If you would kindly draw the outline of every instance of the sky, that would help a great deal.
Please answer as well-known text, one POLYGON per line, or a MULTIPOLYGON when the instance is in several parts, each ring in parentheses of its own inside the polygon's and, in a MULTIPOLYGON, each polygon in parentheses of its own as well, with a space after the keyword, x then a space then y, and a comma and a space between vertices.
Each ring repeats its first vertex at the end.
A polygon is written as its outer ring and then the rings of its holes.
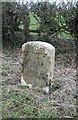
POLYGON ((44 1, 48 1, 52 3, 52 2, 56 2, 57 4, 61 2, 65 2, 65 3, 69 2, 73 2, 71 1, 76 2, 77 0, 16 0, 18 3, 20 1, 21 4, 22 2, 23 1, 23 3, 26 3, 26 1, 30 3, 31 2, 35 2, 39 1, 37 2, 44 1))

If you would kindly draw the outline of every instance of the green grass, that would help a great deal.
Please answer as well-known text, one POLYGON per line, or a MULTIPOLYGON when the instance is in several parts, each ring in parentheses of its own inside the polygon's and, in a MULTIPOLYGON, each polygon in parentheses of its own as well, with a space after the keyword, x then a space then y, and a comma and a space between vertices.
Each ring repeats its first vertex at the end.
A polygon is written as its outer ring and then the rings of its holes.
MULTIPOLYGON (((39 23, 38 22, 33 15, 33 13, 30 13, 29 18, 30 16, 30 24, 29 28, 33 30, 35 30, 39 27, 39 23)), ((38 17, 38 19, 39 19, 39 18, 38 17)))
MULTIPOLYGON (((39 23, 38 22, 33 15, 33 13, 30 13, 29 16, 30 20, 30 24, 29 29, 35 30, 39 27, 39 23)), ((24 29, 22 28, 24 27, 22 23, 19 27, 19 28, 24 29)), ((38 19, 39 19, 39 18, 38 17, 38 19)))
MULTIPOLYGON (((48 109, 47 111, 47 108, 43 107, 45 106, 49 103, 46 101, 47 102, 43 101, 42 104, 42 105, 40 105, 37 103, 36 102, 32 95, 29 94, 29 95, 21 93, 22 92, 11 92, 7 93, 9 92, 4 92, 3 95, 2 101, 3 103, 2 108, 3 108, 2 112, 3 114, 3 118, 18 118, 22 117, 27 118, 50 118, 48 117, 53 118, 57 118, 57 113, 55 111, 51 111, 48 109), (43 105, 44 103, 44 106, 41 106, 43 105)), ((22 87, 22 90, 25 90, 25 88, 23 89, 22 87)), ((6 89, 5 91, 7 91, 6 89)))

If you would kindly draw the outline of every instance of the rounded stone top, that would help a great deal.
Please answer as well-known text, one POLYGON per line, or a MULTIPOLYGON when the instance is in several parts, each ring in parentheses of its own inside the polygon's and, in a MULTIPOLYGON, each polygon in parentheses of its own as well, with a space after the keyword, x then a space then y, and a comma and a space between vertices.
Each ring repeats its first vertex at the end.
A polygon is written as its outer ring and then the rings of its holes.
POLYGON ((55 50, 55 47, 49 43, 40 41, 29 41, 31 42, 27 42, 22 45, 22 50, 24 50, 26 45, 30 45, 31 46, 39 48, 37 49, 41 48, 45 48, 51 50, 55 50))

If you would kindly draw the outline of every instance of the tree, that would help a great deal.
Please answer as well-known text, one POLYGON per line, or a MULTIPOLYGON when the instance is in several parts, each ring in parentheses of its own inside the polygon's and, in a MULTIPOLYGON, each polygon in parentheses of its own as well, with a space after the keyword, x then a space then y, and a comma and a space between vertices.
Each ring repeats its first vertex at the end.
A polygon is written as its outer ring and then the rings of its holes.
POLYGON ((28 38, 29 32, 29 21, 30 23, 29 18, 29 12, 27 4, 24 5, 23 3, 22 6, 19 2, 18 4, 15 2, 3 2, 2 5, 2 41, 4 46, 4 43, 9 43, 7 42, 11 43, 10 42, 15 45, 16 44, 18 43, 19 39, 16 33, 19 31, 20 31, 24 34, 25 38, 24 36, 24 41, 27 39, 25 39, 27 35, 28 38), (21 23, 23 24, 24 28, 23 30, 19 28, 19 27, 21 23))
POLYGON ((40 25, 38 29, 39 29, 40 33, 44 33, 45 36, 53 36, 51 37, 57 36, 57 35, 60 31, 60 25, 59 25, 57 17, 58 17, 58 12, 57 8, 56 3, 52 3, 52 4, 48 2, 38 2, 34 4, 32 4, 31 9, 31 11, 36 19, 39 23, 40 25))
POLYGON ((16 5, 16 3, 10 3, 4 2, 2 5, 2 38, 3 44, 7 42, 8 41, 12 41, 14 43, 15 32, 18 28, 18 26, 20 23, 20 21, 17 15, 16 14, 16 9, 15 11, 16 5))
POLYGON ((60 18, 61 16, 60 20, 61 28, 63 28, 64 31, 69 32, 69 34, 70 34, 74 37, 75 41, 76 51, 76 61, 77 65, 75 66, 78 66, 78 2, 73 4, 71 1, 70 3, 64 4, 66 3, 62 3, 61 7, 59 8, 60 18))

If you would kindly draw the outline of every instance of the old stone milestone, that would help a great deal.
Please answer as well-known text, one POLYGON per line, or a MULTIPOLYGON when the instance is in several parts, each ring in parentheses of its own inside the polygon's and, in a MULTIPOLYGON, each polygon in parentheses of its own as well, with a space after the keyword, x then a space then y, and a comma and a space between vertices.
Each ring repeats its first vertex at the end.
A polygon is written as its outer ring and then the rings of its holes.
POLYGON ((21 85, 25 85, 29 84, 33 86, 31 87, 41 87, 41 88, 45 86, 48 86, 51 81, 52 81, 54 68, 55 51, 55 48, 50 44, 45 42, 37 41, 31 41, 33 42, 28 42, 23 44, 22 47, 22 68, 21 81, 21 85))

